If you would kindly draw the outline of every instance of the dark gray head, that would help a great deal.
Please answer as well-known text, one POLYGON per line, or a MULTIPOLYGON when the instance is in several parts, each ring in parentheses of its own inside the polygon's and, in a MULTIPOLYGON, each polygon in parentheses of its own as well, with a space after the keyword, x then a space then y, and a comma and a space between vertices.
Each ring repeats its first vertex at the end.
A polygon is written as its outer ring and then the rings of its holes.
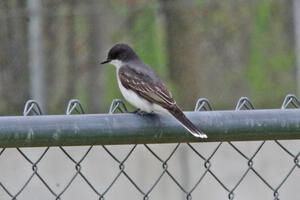
POLYGON ((124 62, 126 62, 138 59, 138 57, 131 47, 126 44, 115 44, 110 50, 108 54, 108 56, 106 60, 100 63, 102 64, 109 63, 112 61, 116 60, 124 62))

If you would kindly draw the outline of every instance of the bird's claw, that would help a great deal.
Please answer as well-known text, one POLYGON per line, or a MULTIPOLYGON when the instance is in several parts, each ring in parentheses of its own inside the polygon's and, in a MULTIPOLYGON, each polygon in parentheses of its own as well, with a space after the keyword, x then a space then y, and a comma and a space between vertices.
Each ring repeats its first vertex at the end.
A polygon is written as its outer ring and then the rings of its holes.
POLYGON ((129 112, 135 114, 136 114, 140 116, 143 116, 151 114, 152 113, 148 113, 139 109, 134 110, 133 112, 129 112))

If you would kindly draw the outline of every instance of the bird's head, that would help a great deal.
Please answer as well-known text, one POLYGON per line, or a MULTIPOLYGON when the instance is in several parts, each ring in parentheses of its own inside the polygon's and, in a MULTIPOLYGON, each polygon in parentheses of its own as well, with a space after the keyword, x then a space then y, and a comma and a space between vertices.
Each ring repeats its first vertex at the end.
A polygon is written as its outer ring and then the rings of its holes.
POLYGON ((129 45, 125 44, 116 44, 110 49, 106 60, 100 63, 103 64, 109 63, 114 64, 118 62, 128 62, 133 60, 138 59, 138 57, 131 47, 129 45))

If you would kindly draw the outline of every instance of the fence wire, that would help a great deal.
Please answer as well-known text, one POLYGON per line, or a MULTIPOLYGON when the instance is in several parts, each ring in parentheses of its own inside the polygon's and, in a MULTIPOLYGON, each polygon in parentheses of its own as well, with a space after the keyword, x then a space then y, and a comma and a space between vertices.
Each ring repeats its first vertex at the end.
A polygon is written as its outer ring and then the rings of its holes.
MULTIPOLYGON (((134 199, 167 199, 169 195, 163 192, 172 184, 163 185, 164 179, 168 178, 168 183, 172 183, 173 190, 177 191, 178 199, 220 199, 215 196, 208 197, 203 194, 207 190, 224 199, 259 199, 270 199, 279 200, 281 192, 288 183, 292 176, 296 177, 292 183, 296 188, 299 183, 299 159, 300 151, 298 142, 296 146, 296 153, 290 149, 289 143, 275 140, 276 141, 261 141, 255 143, 256 147, 250 152, 246 149, 240 147, 241 142, 222 142, 209 144, 212 148, 201 150, 201 146, 208 144, 200 143, 180 143, 169 146, 168 153, 163 153, 156 148, 163 145, 126 145, 126 150, 122 149, 120 153, 114 151, 111 146, 89 146, 82 152, 75 155, 69 147, 45 147, 41 152, 39 148, 33 148, 32 152, 38 149, 38 155, 33 158, 32 153, 28 153, 26 148, 16 148, 17 152, 13 158, 11 152, 5 153, 13 149, 4 148, 0 150, 0 195, 1 199, 27 199, 31 192, 31 199, 38 199, 37 194, 48 193, 43 199, 77 199, 83 198, 76 196, 70 197, 67 193, 74 193, 73 185, 78 185, 76 190, 86 190, 93 195, 83 199, 114 199, 109 193, 118 193, 118 189, 123 190, 122 199, 133 199, 129 194, 133 192, 139 193, 134 199), (49 183, 52 175, 45 175, 43 161, 54 148, 59 150, 72 168, 67 167, 63 164, 54 160, 50 161, 56 169, 71 175, 59 177, 58 180, 54 180, 55 184, 49 183), (225 144, 230 149, 230 153, 238 154, 238 162, 242 163, 240 171, 235 170, 228 174, 229 180, 219 173, 228 173, 225 165, 233 164, 224 162, 227 155, 222 154, 223 160, 219 162, 217 154, 225 144), (90 154, 94 154, 100 151, 106 154, 105 159, 101 157, 89 165, 97 165, 96 171, 111 172, 109 168, 115 168, 114 172, 104 179, 91 180, 92 174, 85 169, 92 169, 86 163, 90 154), (153 168, 157 173, 151 174, 151 180, 146 180, 132 175, 137 168, 142 174, 149 173, 140 168, 146 165, 141 162, 133 162, 136 168, 130 169, 132 157, 137 157, 137 151, 144 157, 152 157, 148 165, 144 170, 153 168), (278 158, 277 163, 270 168, 282 167, 282 163, 286 163, 284 173, 276 172, 270 176, 276 177, 277 182, 265 175, 269 169, 262 172, 260 162, 267 162, 269 156, 278 158), (5 176, 4 166, 7 161, 13 159, 19 160, 27 169, 17 173, 18 166, 12 165, 5 169, 12 170, 12 175, 5 176), (267 143, 274 143, 280 149, 280 153, 272 152, 262 158, 258 159, 259 154, 263 154, 263 150, 267 143), (240 191, 245 191, 245 185, 250 176, 254 176, 257 183, 251 186, 252 193, 246 194, 240 191), (181 154, 180 161, 183 170, 174 170, 176 162, 172 161, 177 154, 181 154), (193 161, 197 160, 197 165, 189 166, 185 159, 189 154, 193 161), (256 193, 260 187, 265 188, 267 194, 256 193), (179 152, 180 148, 185 149, 186 155, 179 152), (207 186, 208 182, 214 182, 214 187, 207 186), (17 174, 22 173, 22 180, 17 174), (217 171, 216 165, 222 169, 217 171), (118 182, 124 183, 118 186, 118 182), (158 194, 160 187, 162 191, 158 194), (188 171, 192 166, 193 170, 188 171), (65 180, 60 182, 60 178, 65 180)), ((42 111, 36 101, 30 100, 26 104, 23 112, 23 116, 36 115, 43 115, 42 111)), ((74 99, 69 101, 65 114, 69 115, 86 113, 78 100, 74 99)), ((293 95, 287 95, 282 104, 281 109, 300 108, 300 101, 293 95)), ((128 112, 126 106, 122 100, 116 99, 110 105, 109 114, 128 112)), ((244 110, 255 109, 253 103, 246 97, 241 97, 234 110, 244 110)), ((201 98, 196 102, 195 111, 212 111, 212 106, 207 99, 201 98)), ((299 191, 289 191, 289 198, 299 196, 299 191)), ((54 157, 58 156, 59 152, 55 151, 54 157)))

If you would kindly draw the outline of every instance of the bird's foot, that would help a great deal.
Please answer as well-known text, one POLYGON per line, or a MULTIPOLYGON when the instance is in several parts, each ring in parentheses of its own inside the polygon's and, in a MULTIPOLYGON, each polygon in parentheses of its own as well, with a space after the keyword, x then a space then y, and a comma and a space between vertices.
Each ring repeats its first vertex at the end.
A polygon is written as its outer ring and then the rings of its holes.
POLYGON ((131 112, 127 112, 129 113, 136 114, 142 110, 139 109, 137 109, 131 112))
POLYGON ((146 112, 139 109, 134 110, 136 111, 130 112, 131 113, 136 114, 140 116, 143 116, 151 114, 151 113, 146 112))
POLYGON ((143 116, 151 114, 150 113, 140 110, 137 112, 135 113, 138 114, 139 116, 143 116))

